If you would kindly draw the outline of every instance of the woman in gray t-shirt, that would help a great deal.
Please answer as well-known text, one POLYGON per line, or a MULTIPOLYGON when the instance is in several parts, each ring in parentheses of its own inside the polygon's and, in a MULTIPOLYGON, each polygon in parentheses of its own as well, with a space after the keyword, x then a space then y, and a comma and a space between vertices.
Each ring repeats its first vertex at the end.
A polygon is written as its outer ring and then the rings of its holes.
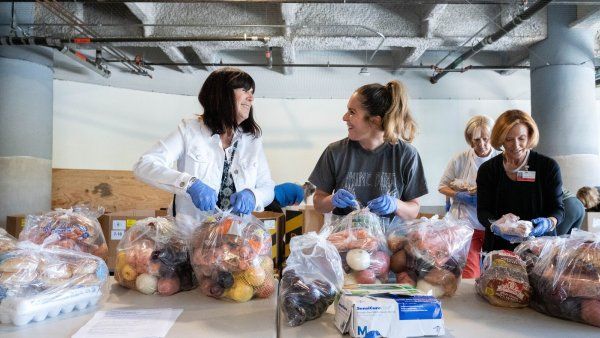
POLYGON ((406 88, 399 81, 390 81, 385 85, 371 84, 360 87, 354 92, 349 100, 343 119, 348 128, 348 137, 330 144, 325 150, 316 165, 309 179, 317 188, 314 197, 315 209, 323 213, 347 214, 358 204, 369 207, 376 214, 389 217, 398 216, 404 219, 415 219, 420 209, 419 198, 428 192, 422 165, 418 152, 410 143, 414 138, 417 126, 408 108, 406 88))

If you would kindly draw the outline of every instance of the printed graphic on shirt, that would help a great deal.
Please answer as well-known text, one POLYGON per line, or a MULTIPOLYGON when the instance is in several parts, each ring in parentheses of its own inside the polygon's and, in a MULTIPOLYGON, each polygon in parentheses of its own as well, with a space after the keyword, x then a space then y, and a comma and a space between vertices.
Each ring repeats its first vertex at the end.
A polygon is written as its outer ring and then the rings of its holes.
POLYGON ((396 183, 396 177, 395 173, 383 172, 379 172, 349 171, 343 183, 344 188, 356 196, 362 204, 366 204, 369 200, 385 194, 388 194, 398 198, 396 183), (361 197, 366 198, 366 200, 362 200, 361 197))

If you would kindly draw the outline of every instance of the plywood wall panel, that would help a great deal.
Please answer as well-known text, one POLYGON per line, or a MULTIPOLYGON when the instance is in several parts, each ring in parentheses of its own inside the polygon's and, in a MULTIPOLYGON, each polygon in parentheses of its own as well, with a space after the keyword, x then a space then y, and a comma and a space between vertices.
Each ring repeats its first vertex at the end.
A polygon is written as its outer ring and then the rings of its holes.
POLYGON ((157 209, 170 207, 173 195, 168 192, 152 187, 135 179, 131 171, 119 170, 96 170, 74 169, 53 169, 52 184, 52 208, 67 208, 75 204, 82 202, 90 203, 94 206, 103 206, 106 211, 116 211, 136 209, 157 209))

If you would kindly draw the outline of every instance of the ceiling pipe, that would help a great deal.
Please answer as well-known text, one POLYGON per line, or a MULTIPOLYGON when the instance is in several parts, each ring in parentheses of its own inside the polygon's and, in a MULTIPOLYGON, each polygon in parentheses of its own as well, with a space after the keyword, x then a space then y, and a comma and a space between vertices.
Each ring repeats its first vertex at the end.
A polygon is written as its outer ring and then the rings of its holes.
MULTIPOLYGON (((99 35, 93 30, 87 27, 82 26, 86 23, 63 6, 56 1, 44 0, 38 0, 35 2, 39 3, 58 18, 66 23, 75 30, 88 37, 94 37, 99 35)), ((123 65, 133 73, 145 76, 151 76, 148 72, 142 68, 134 64, 128 63, 123 63, 123 65)), ((118 58, 124 59, 128 57, 120 50, 109 45, 101 46, 101 48, 118 58)))
POLYGON ((91 70, 106 78, 110 77, 111 73, 101 62, 101 59, 94 60, 79 52, 60 43, 60 39, 53 38, 31 37, 18 37, 0 36, 0 46, 39 46, 53 48, 59 51, 71 59, 91 70))
MULTIPOLYGON (((291 28, 295 29, 318 28, 357 28, 365 30, 374 34, 381 38, 381 40, 378 45, 369 58, 367 62, 371 62, 385 41, 386 40, 386 36, 380 32, 364 25, 296 25, 278 25, 256 24, 232 24, 234 25, 224 24, 209 25, 203 24, 80 24, 81 27, 124 27, 128 26, 143 27, 189 27, 200 28, 204 27, 209 28, 230 28, 234 27, 239 28, 291 28)), ((200 39, 198 40, 190 40, 190 38, 182 38, 184 42, 189 41, 241 41, 239 40, 224 40, 230 37, 224 38, 217 38, 217 40, 200 39)), ((37 24, 24 24, 24 26, 29 26, 33 27, 42 26, 65 26, 61 24, 53 24, 39 23, 37 24)), ((143 41, 126 41, 129 42, 160 42, 165 41, 172 42, 176 40, 159 40, 157 41, 145 40, 143 41)), ((125 42, 123 41, 114 41, 117 42, 125 42)), ((160 39, 158 36, 154 38, 160 39)))
POLYGON ((62 44, 61 40, 57 38, 43 37, 24 37, 4 36, 0 36, 0 46, 4 45, 8 46, 9 45, 16 46, 31 45, 40 46, 53 47, 57 48, 58 47, 62 48, 62 44))
POLYGON ((67 44, 77 44, 110 43, 144 42, 209 42, 232 41, 257 41, 265 43, 269 42, 271 38, 268 36, 249 36, 245 34, 242 36, 227 36, 205 37, 192 36, 172 37, 99 37, 73 38, 61 39, 61 42, 67 44))
MULTIPOLYGON (((147 62, 144 64, 151 66, 204 66, 223 67, 227 66, 234 67, 264 67, 265 63, 222 63, 224 62, 214 63, 190 62, 185 63, 169 62, 147 62)), ((318 63, 310 64, 288 63, 273 63, 271 67, 288 67, 311 68, 363 68, 365 64, 344 64, 318 63)), ((529 69, 529 66, 506 66, 502 65, 496 66, 476 66, 470 65, 470 66, 448 70, 450 72, 465 72, 471 70, 497 70, 516 69, 518 70, 529 69)), ((404 65, 400 66, 380 64, 375 64, 368 66, 370 67, 380 69, 403 69, 407 70, 438 69, 435 65, 404 65)), ((108 63, 116 62, 120 62, 123 60, 103 60, 108 63)))
POLYGON ((270 42, 270 37, 266 36, 262 37, 245 35, 234 37, 199 37, 195 36, 181 37, 87 37, 65 38, 33 37, 26 37, 28 38, 6 36, 0 37, 2 40, 0 44, 15 45, 27 45, 52 46, 68 44, 72 44, 83 45, 101 43, 115 43, 138 42, 177 42, 226 41, 259 41, 265 43, 270 42))
POLYGON ((531 6, 526 10, 519 14, 512 20, 506 24, 499 30, 483 39, 469 50, 461 55, 440 72, 430 78, 430 83, 435 84, 436 83, 452 69, 456 68, 457 66, 477 53, 487 45, 489 45, 495 42, 507 34, 524 21, 529 19, 535 14, 547 6, 553 0, 540 0, 531 6))
POLYGON ((61 49, 59 49, 63 54, 87 68, 106 78, 110 77, 111 73, 109 70, 96 60, 91 59, 85 55, 70 48, 65 46, 61 49))

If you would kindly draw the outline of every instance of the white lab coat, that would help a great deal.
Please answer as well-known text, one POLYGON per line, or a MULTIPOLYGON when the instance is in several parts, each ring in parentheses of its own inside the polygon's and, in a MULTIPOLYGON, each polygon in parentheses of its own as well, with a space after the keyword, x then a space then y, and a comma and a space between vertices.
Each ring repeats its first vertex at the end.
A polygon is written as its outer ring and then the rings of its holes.
MULTIPOLYGON (((484 158, 478 157, 472 149, 462 152, 454 156, 447 166, 440 181, 438 189, 445 186, 450 187, 451 182, 457 179, 464 179, 471 185, 476 185, 477 172, 481 164, 500 153, 492 148, 490 155, 484 158)), ((477 216, 477 210, 475 206, 471 206, 453 199, 452 205, 450 209, 450 213, 457 218, 467 218, 473 229, 480 230, 484 230, 484 228, 479 222, 477 216)))
MULTIPOLYGON (((186 191, 191 178, 196 177, 218 193, 220 189, 225 156, 219 134, 212 135, 211 131, 197 118, 183 119, 177 130, 161 140, 142 156, 133 167, 134 175, 142 181, 156 187, 176 194, 176 211, 178 215, 183 214, 199 219, 201 212, 197 209, 186 191), (171 168, 176 160, 176 169, 171 168)), ((237 130, 234 135, 232 145, 238 139, 238 144, 230 169, 237 192, 247 189, 252 191, 256 200, 256 206, 255 211, 261 211, 266 206, 271 203, 274 197, 274 185, 263 149, 261 137, 255 138, 250 134, 237 130)), ((232 146, 227 149, 229 155, 232 146)))

